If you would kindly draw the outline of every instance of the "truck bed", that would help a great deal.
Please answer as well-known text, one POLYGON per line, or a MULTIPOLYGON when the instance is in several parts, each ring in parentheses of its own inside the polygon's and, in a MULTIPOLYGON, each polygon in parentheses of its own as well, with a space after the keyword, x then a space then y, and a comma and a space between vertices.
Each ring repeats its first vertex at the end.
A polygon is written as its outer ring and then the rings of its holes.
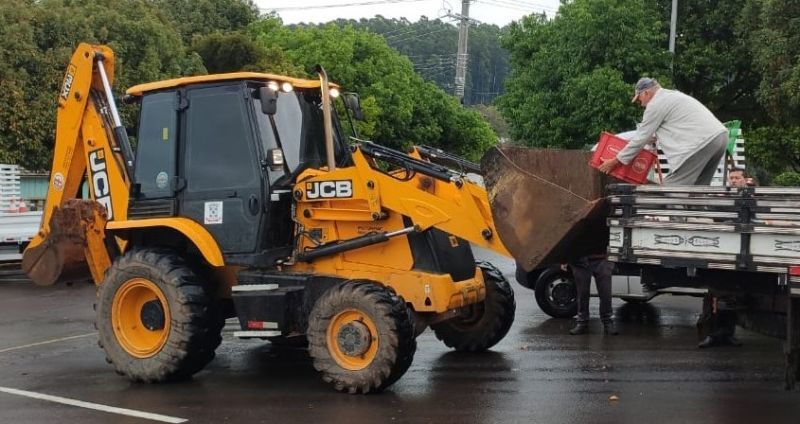
POLYGON ((751 187, 735 189, 719 187, 698 187, 636 186, 620 184, 609 186, 611 209, 609 220, 609 252, 611 260, 618 262, 683 267, 689 269, 713 269, 786 275, 791 266, 800 265, 800 188, 751 187))

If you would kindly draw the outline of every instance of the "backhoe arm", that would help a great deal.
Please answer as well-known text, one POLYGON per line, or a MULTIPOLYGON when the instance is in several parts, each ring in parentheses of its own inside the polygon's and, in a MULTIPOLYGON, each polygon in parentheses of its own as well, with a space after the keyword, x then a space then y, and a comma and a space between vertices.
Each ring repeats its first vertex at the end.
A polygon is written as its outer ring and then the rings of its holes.
POLYGON ((41 285, 86 278, 88 270, 95 282, 99 283, 110 261, 104 230, 106 220, 126 219, 130 176, 133 164, 133 156, 110 90, 114 74, 114 53, 107 47, 81 43, 70 60, 58 98, 57 127, 50 181, 40 231, 31 241, 23 256, 22 268, 34 282, 41 285), (79 200, 84 178, 88 185, 90 200, 79 200))
POLYGON ((372 228, 385 228, 387 214, 392 212, 411 219, 415 231, 423 231, 433 227, 482 247, 506 256, 510 254, 498 235, 493 221, 486 190, 446 167, 390 149, 364 141, 353 152, 354 167, 338 169, 332 172, 316 169, 308 170, 298 178, 300 182, 295 189, 295 197, 298 201, 297 208, 301 226, 308 228, 323 227, 322 236, 318 238, 310 237, 305 240, 300 259, 309 259, 321 256, 325 252, 331 254, 385 241, 392 235, 400 236, 407 233, 395 228, 385 231, 384 237, 378 237, 380 233, 371 236, 372 228), (355 238, 345 237, 342 224, 349 221, 360 229, 355 232, 361 236, 355 238), (374 160, 385 161, 397 167, 394 171, 382 171, 374 160))

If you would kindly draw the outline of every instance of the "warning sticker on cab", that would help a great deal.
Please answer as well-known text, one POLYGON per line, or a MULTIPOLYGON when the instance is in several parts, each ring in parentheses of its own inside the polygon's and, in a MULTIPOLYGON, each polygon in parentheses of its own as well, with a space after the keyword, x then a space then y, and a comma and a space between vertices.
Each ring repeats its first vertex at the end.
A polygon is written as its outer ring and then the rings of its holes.
POLYGON ((223 201, 215 201, 213 202, 204 202, 204 224, 208 225, 221 224, 223 223, 223 201))

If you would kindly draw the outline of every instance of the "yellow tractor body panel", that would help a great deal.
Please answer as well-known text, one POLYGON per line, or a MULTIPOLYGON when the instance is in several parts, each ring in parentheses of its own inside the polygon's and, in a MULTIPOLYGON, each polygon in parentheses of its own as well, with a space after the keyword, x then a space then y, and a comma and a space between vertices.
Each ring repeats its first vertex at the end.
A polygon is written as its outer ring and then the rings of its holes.
POLYGON ((225 265, 222 253, 218 245, 206 228, 194 221, 189 219, 177 217, 170 218, 158 218, 120 221, 109 222, 105 229, 120 233, 125 230, 166 227, 174 229, 188 238, 198 249, 210 266, 221 267, 225 265))
MULTIPOLYGON (((319 80, 311 80, 295 78, 272 74, 248 72, 238 72, 234 73, 218 74, 185 77, 137 85, 130 88, 126 91, 127 95, 140 96, 147 92, 173 88, 196 84, 233 80, 243 80, 248 79, 252 80, 273 81, 280 83, 286 82, 290 83, 293 87, 302 88, 318 88, 322 85, 319 80)), ((329 84, 333 87, 338 87, 334 84, 329 84)))
MULTIPOLYGON (((294 191, 303 195, 297 202, 297 223, 304 229, 314 229, 321 233, 321 243, 330 243, 375 233, 394 232, 406 227, 402 217, 412 217, 418 232, 435 228, 454 235, 449 238, 453 248, 466 241, 508 256, 508 251, 497 236, 488 206, 486 191, 469 182, 460 187, 425 176, 416 176, 406 181, 401 174, 387 174, 375 170, 365 156, 357 148, 352 156, 355 166, 337 169, 332 172, 311 168, 300 175, 294 191), (338 181, 352 181, 352 196, 347 199, 309 199, 309 192, 338 181), (492 236, 485 237, 487 229, 492 236)), ((441 312, 484 300, 485 294, 481 272, 476 267, 474 277, 454 282, 449 274, 435 274, 415 270, 408 236, 398 236, 378 244, 346 251, 341 254, 318 258, 309 264, 297 263, 287 268, 292 271, 336 276, 349 279, 367 279, 392 287, 420 312, 441 312)), ((300 251, 312 250, 318 246, 308 238, 302 238, 300 251)))

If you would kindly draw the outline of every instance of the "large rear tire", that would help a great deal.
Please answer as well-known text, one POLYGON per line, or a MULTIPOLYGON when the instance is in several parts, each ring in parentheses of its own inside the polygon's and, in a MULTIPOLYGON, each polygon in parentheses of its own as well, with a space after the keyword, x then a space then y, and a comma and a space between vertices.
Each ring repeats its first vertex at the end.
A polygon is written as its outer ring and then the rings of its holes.
POLYGON ((431 325, 436 337, 448 346, 460 351, 476 352, 488 349, 496 344, 504 338, 514 321, 516 305, 512 288, 501 272, 493 264, 486 262, 478 262, 477 266, 481 268, 486 288, 486 297, 484 302, 470 306, 461 316, 445 321, 431 325))
POLYGON ((224 324, 223 316, 208 287, 189 267, 186 262, 169 250, 157 249, 142 249, 130 251, 117 259, 109 269, 98 291, 96 310, 96 326, 99 332, 100 346, 105 350, 108 362, 114 365, 118 373, 125 375, 132 380, 143 382, 161 382, 188 378, 200 370, 215 357, 215 348, 221 343, 221 330, 224 324))
POLYGON ((412 318, 403 299, 380 285, 367 281, 351 280, 336 285, 327 290, 316 302, 309 319, 308 337, 310 354, 316 369, 322 373, 323 380, 333 385, 336 390, 356 394, 383 390, 399 379, 411 365, 416 348, 412 318))
POLYGON ((558 265, 550 268, 541 273, 535 284, 534 292, 536 301, 541 310, 553 318, 573 318, 577 313, 577 290, 571 273, 567 271, 562 271, 558 265))

